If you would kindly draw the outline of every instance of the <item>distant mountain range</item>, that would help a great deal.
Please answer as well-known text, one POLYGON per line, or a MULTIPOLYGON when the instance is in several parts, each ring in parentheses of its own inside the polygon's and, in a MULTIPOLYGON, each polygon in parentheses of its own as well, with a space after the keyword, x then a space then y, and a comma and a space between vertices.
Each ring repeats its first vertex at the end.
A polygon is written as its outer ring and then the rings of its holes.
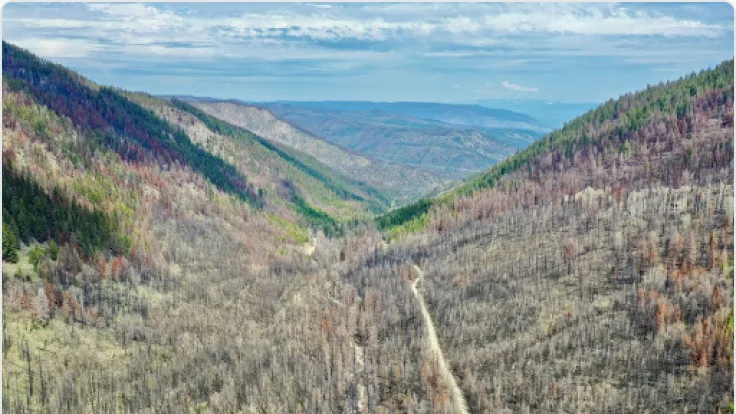
POLYGON ((312 135, 367 156, 374 158, 422 168, 445 177, 458 178, 466 176, 494 164, 531 143, 546 130, 540 122, 527 115, 510 111, 490 109, 475 105, 458 105, 402 102, 398 103, 357 102, 351 101, 299 102, 283 101, 254 103, 312 135))
POLYGON ((518 100, 496 99, 474 101, 471 103, 498 110, 503 110, 519 112, 526 114, 542 123, 546 127, 550 129, 554 129, 562 127, 565 123, 597 107, 598 103, 587 102, 579 103, 570 103, 540 100, 518 100))
POLYGON ((528 114, 511 110, 491 108, 479 105, 418 102, 381 102, 359 101, 277 101, 275 102, 262 102, 258 104, 268 107, 275 105, 285 105, 294 106, 316 110, 358 112, 385 112, 425 120, 437 121, 448 124, 476 127, 492 128, 520 129, 541 132, 548 132, 549 128, 541 122, 528 114))
POLYGON ((178 97, 212 116, 255 133, 269 140, 310 155, 332 169, 356 180, 368 183, 375 188, 379 188, 399 203, 415 200, 440 185, 447 183, 448 179, 421 168, 412 167, 398 163, 371 158, 314 136, 277 117, 269 110, 236 101, 219 101, 206 98, 178 97))

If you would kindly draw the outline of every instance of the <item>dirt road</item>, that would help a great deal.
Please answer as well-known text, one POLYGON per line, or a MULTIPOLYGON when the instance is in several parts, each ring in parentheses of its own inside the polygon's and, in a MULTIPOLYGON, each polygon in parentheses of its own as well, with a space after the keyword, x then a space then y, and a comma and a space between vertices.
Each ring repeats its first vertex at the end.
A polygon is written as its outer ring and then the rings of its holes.
POLYGON ((435 326, 428 311, 423 297, 419 292, 417 288, 417 284, 424 276, 423 272, 417 265, 412 266, 418 275, 411 285, 412 291, 419 302, 421 311, 427 331, 427 338, 429 346, 429 351, 437 361, 440 375, 443 381, 449 390, 455 413, 464 414, 469 413, 464 396, 449 368, 438 342, 435 326))

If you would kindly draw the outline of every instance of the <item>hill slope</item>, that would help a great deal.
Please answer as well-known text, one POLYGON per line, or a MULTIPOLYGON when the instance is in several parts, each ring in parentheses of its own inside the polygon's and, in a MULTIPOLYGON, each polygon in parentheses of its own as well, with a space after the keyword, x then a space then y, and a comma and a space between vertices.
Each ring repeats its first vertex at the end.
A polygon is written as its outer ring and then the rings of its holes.
POLYGON ((3 409, 8 412, 163 412, 271 410, 329 412, 343 411, 344 397, 303 399, 310 392, 343 392, 355 379, 342 369, 343 360, 311 358, 323 351, 349 356, 344 338, 319 330, 330 311, 327 293, 338 295, 349 292, 331 272, 342 247, 358 243, 347 239, 336 241, 309 232, 307 224, 320 229, 338 220, 314 206, 351 219, 367 213, 369 189, 358 189, 302 154, 278 147, 250 133, 207 117, 193 108, 97 85, 64 68, 3 42, 3 409), (331 376, 328 385, 314 380, 331 376))
POLYGON ((384 161, 372 159, 344 149, 312 136, 277 118, 268 110, 231 101, 202 100, 194 98, 185 98, 187 102, 213 116, 253 132, 270 140, 310 155, 331 168, 355 180, 363 181, 390 194, 402 203, 414 201, 439 185, 443 184, 447 181, 421 169, 384 161))
POLYGON ((266 197, 278 203, 291 202, 299 211, 303 212, 300 199, 307 201, 335 218, 344 219, 366 218, 386 208, 390 202, 385 195, 365 183, 352 180, 333 171, 307 154, 265 139, 248 131, 211 116, 195 107, 179 100, 168 101, 141 94, 129 94, 130 98, 144 106, 186 133, 203 148, 226 159, 235 165, 264 190, 266 197))
POLYGON ((718 67, 606 103, 437 200, 429 200, 385 216, 381 224, 420 232, 405 237, 361 270, 361 274, 378 273, 380 278, 399 277, 402 271, 380 271, 375 263, 389 261, 408 268, 414 263, 423 270, 424 298, 433 317, 443 350, 472 412, 644 412, 672 412, 687 406, 705 412, 727 412, 733 405, 733 239, 734 207, 733 176, 733 60, 718 67))
MULTIPOLYGON (((546 135, 527 148, 486 171, 468 179, 444 196, 432 201, 427 200, 391 212, 379 219, 379 226, 386 228, 417 220, 434 204, 444 204, 453 201, 455 197, 496 186, 499 180, 516 172, 531 173, 534 177, 548 176, 562 168, 576 165, 580 159, 576 152, 583 151, 589 159, 591 151, 596 157, 606 156, 606 163, 597 162, 595 169, 580 175, 581 184, 601 186, 617 184, 618 175, 608 173, 615 164, 619 170, 621 161, 637 167, 647 155, 629 156, 632 144, 642 140, 642 134, 648 139, 655 139, 654 143, 648 141, 642 150, 646 155, 653 150, 647 147, 660 142, 663 136, 672 141, 665 150, 656 146, 656 150, 674 159, 674 163, 663 165, 652 173, 657 181, 671 184, 687 168, 690 161, 708 163, 707 159, 698 158, 692 159, 691 149, 708 150, 697 146, 692 142, 675 140, 681 136, 692 137, 688 134, 697 122, 702 122, 703 106, 724 105, 731 97, 727 88, 732 79, 729 70, 733 63, 725 62, 714 69, 691 75, 678 81, 654 87, 638 93, 625 95, 616 100, 610 100, 582 116, 571 121, 563 128, 546 135), (689 153, 686 157, 678 158, 683 152, 689 153), (622 157, 620 161, 613 155, 622 157)), ((634 185, 643 186, 642 177, 637 176, 634 185)), ((727 145, 720 150, 728 152, 732 146, 727 145)))

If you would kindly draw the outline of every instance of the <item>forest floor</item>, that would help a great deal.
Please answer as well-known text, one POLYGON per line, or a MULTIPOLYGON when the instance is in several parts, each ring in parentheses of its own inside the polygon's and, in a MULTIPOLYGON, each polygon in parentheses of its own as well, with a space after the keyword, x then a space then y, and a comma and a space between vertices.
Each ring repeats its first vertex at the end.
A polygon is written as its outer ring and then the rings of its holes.
POLYGON ((312 236, 309 242, 303 244, 304 253, 308 256, 312 256, 312 254, 316 251, 317 241, 316 237, 312 236))
POLYGON ((363 348, 355 343, 353 343, 355 348, 355 352, 358 368, 359 369, 358 373, 359 377, 358 386, 358 406, 361 413, 367 412, 367 396, 366 387, 362 379, 363 375, 364 367, 364 355, 363 348))
POLYGON ((411 287, 413 293, 420 305, 420 309, 427 329, 428 348, 431 355, 436 361, 440 376, 450 392, 453 403, 455 413, 467 414, 469 411, 463 394, 458 384, 447 363, 443 353, 440 347, 434 324, 426 306, 423 296, 419 292, 417 288, 417 283, 424 277, 423 271, 416 265, 412 265, 417 274, 417 278, 412 282, 411 287))

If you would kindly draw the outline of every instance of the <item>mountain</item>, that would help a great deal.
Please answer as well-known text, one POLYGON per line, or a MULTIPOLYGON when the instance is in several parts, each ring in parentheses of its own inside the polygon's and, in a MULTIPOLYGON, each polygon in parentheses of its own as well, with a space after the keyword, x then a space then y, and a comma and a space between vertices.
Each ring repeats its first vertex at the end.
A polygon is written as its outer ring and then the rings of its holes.
POLYGON ((314 137, 307 133, 276 117, 268 110, 234 101, 222 101, 186 97, 180 98, 210 115, 253 132, 267 139, 311 156, 330 168, 358 181, 363 181, 389 195, 402 205, 413 201, 448 181, 423 169, 370 158, 314 137))
POLYGON ((279 103, 258 103, 274 114, 314 136, 372 158, 424 169, 448 178, 464 177, 488 167, 530 143, 539 134, 529 130, 507 129, 495 129, 493 137, 480 128, 448 124, 438 121, 417 118, 376 108, 364 110, 327 109, 334 103, 308 103, 301 106, 279 103))
POLYGON ((477 100, 472 103, 490 108, 496 108, 528 114, 538 120, 545 126, 551 129, 561 128, 567 122, 572 120, 594 108, 599 104, 595 103, 571 103, 552 101, 519 99, 521 100, 499 99, 489 99, 485 100, 477 100))
MULTIPOLYGON (((422 296, 429 309, 453 378, 445 384, 457 383, 470 412, 673 412, 689 406, 708 412, 728 412, 733 406, 733 252, 734 194, 733 59, 712 69, 609 101, 538 140, 534 144, 440 197, 395 210, 377 221, 394 240, 387 253, 397 270, 381 270, 380 257, 361 270, 356 280, 372 275, 364 285, 381 291, 380 280, 394 274, 412 280, 421 279, 422 296)), ((389 339, 402 344, 401 335, 389 339)))
POLYGON ((365 112, 375 111, 405 116, 423 120, 432 120, 447 124, 487 128, 504 129, 516 129, 540 132, 549 132, 548 128, 530 115, 505 109, 490 108, 479 105, 431 103, 425 102, 380 102, 358 101, 278 101, 271 103, 261 103, 267 107, 273 104, 280 104, 312 109, 332 111, 365 112))
MULTIPOLYGON (((586 149, 594 142, 602 152, 605 146, 599 142, 604 139, 613 140, 618 146, 612 147, 619 153, 629 151, 632 136, 638 138, 644 125, 650 128, 645 131, 652 135, 651 124, 656 120, 663 122, 674 122, 670 118, 691 120, 685 116, 692 116, 695 97, 713 89, 719 91, 727 86, 729 79, 724 73, 728 68, 728 61, 715 69, 697 75, 693 74, 676 82, 672 82, 658 86, 651 86, 641 93, 624 95, 617 100, 610 100, 585 114, 569 122, 562 128, 542 137, 533 144, 484 172, 458 183, 454 190, 435 200, 425 200, 388 213, 379 220, 382 227, 391 227, 420 217, 434 204, 441 204, 451 200, 456 196, 466 195, 479 190, 497 185, 498 180, 519 170, 534 171, 538 169, 542 155, 556 159, 573 157, 575 150, 586 149)), ((669 164, 666 169, 669 178, 679 175, 673 171, 687 170, 687 165, 669 164)), ((657 125, 656 134, 661 134, 665 125, 657 125)), ((602 179, 597 176, 585 175, 585 180, 602 179)), ((681 124, 678 124, 678 134, 684 134, 681 124)), ((613 180, 611 175, 605 174, 604 179, 613 180)), ((551 162, 544 161, 545 166, 551 162)))

